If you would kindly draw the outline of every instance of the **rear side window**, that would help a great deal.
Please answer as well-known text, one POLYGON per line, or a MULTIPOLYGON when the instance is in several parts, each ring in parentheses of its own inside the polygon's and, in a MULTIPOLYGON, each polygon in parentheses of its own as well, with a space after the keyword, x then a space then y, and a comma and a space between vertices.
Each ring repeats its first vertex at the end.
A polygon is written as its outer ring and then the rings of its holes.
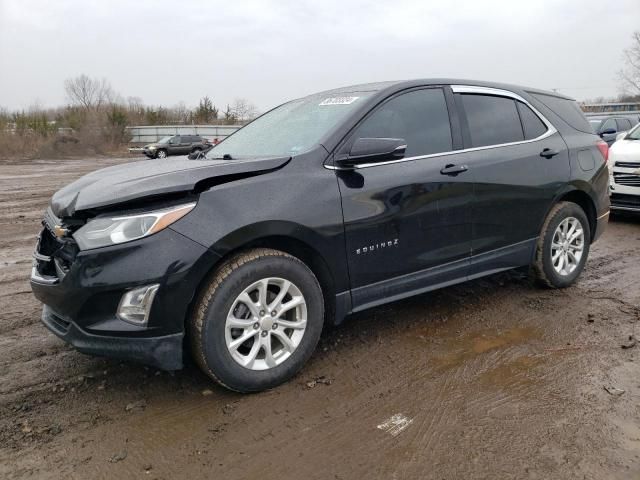
POLYGON ((618 128, 617 130, 620 132, 621 131, 626 131, 630 129, 631 128, 631 124, 630 120, 626 119, 618 119, 616 120, 618 128))
POLYGON ((593 130, 577 103, 573 100, 544 94, 534 93, 530 93, 534 98, 541 102, 568 124, 575 129, 587 133, 593 133, 593 130))
POLYGON ((462 94, 462 102, 468 124, 472 147, 477 147, 509 143, 525 140, 515 100, 503 97, 477 94, 462 94))
POLYGON ((400 138, 405 140, 407 145, 405 157, 419 156, 444 152, 452 150, 452 139, 448 111, 443 91, 439 89, 426 89, 408 92, 393 98, 382 105, 357 128, 354 138, 400 138))
POLYGON ((522 124, 525 140, 534 139, 542 135, 547 131, 547 127, 541 119, 528 106, 521 102, 517 102, 517 107, 522 124))

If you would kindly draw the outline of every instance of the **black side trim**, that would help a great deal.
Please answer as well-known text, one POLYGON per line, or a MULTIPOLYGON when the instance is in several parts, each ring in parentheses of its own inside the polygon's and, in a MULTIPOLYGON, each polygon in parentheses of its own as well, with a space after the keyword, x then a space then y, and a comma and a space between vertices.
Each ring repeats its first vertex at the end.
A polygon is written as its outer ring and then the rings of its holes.
POLYGON ((444 265, 433 267, 353 289, 352 290, 353 312, 359 311, 412 296, 466 280, 469 266, 469 259, 465 258, 444 265))
POLYGON ((537 237, 480 254, 471 257, 471 263, 469 271, 470 279, 492 274, 502 271, 527 265, 533 262, 537 237))
MULTIPOLYGON (((351 312, 356 312, 380 305, 481 277, 532 264, 537 237, 511 245, 439 266, 426 269, 357 288, 351 290, 353 305, 351 312)), ((336 317, 336 323, 342 321, 336 317)))

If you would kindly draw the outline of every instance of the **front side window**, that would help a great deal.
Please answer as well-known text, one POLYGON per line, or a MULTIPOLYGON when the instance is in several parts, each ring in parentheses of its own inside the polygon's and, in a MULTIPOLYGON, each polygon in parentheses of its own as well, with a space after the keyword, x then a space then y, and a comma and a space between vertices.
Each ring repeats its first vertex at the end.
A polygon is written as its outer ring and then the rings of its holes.
POLYGON ((479 147, 523 141, 524 135, 516 105, 516 101, 510 98, 478 94, 463 94, 461 97, 469 128, 472 147, 479 147))
POLYGON ((601 128, 601 131, 605 131, 611 129, 615 132, 616 130, 617 132, 617 126, 615 120, 615 119, 610 118, 605 121, 601 128))
POLYGON ((452 151, 452 138, 449 117, 444 94, 440 88, 411 91, 397 96, 384 103, 361 123, 356 131, 354 138, 396 138, 405 140, 407 147, 404 157, 411 157, 452 151))

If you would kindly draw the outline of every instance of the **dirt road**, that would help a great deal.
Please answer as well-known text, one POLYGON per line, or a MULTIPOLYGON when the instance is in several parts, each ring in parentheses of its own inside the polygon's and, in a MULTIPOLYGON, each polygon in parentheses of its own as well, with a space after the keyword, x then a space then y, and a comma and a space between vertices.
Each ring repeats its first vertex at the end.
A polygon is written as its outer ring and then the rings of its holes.
POLYGON ((214 386, 192 366, 174 374, 125 363, 85 356, 69 348, 39 324, 40 305, 31 295, 28 280, 31 253, 43 211, 53 190, 87 172, 119 160, 90 160, 0 164, 0 478, 211 479, 476 479, 609 479, 640 478, 640 345, 630 347, 629 335, 640 338, 640 219, 614 218, 604 236, 594 245, 586 270, 575 287, 556 291, 539 289, 518 274, 503 274, 378 308, 349 318, 344 325, 325 334, 313 359, 295 380, 270 392, 242 396, 214 386))

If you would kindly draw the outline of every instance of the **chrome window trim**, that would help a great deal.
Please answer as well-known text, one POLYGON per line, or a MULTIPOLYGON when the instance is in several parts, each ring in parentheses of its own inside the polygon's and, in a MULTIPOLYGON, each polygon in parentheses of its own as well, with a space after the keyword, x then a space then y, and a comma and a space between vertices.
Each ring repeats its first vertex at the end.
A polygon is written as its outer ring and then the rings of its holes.
POLYGON ((476 147, 417 156, 408 157, 396 160, 392 160, 384 162, 366 163, 349 167, 340 167, 332 165, 324 165, 326 169, 335 170, 348 170, 365 168, 406 162, 446 156, 457 154, 523 144, 535 142, 545 139, 557 133, 557 130, 549 120, 524 98, 513 92, 506 90, 489 87, 485 87, 469 85, 450 85, 453 93, 482 94, 496 96, 508 97, 523 103, 531 109, 543 122, 547 128, 547 131, 538 137, 532 139, 513 142, 476 147))

